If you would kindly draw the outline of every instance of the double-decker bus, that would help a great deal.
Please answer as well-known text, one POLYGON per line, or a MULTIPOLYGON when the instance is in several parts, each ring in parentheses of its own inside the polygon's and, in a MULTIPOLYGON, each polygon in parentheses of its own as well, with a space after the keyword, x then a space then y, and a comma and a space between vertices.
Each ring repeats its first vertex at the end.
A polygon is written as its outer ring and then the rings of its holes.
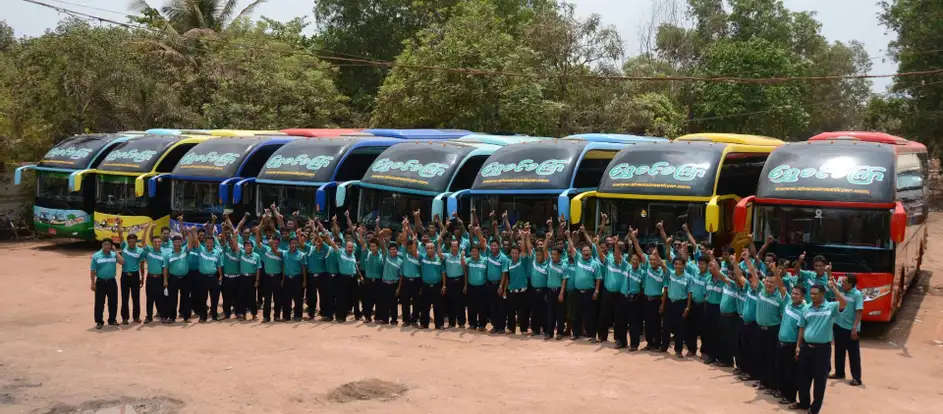
POLYGON ((863 321, 887 322, 893 319, 906 291, 918 273, 926 246, 929 189, 928 156, 925 145, 887 134, 871 132, 831 132, 818 135, 805 142, 785 145, 772 153, 760 179, 756 196, 743 199, 738 203, 735 224, 739 229, 751 229, 757 242, 771 235, 776 241, 767 249, 783 258, 794 259, 805 251, 807 264, 818 254, 830 261, 836 275, 855 273, 858 279, 857 286, 864 296, 863 321))
POLYGON ((671 142, 639 143, 622 149, 608 165, 596 190, 582 193, 573 198, 570 208, 570 221, 593 229, 600 214, 607 214, 613 232, 625 235, 630 226, 639 231, 638 237, 641 243, 658 245, 661 240, 656 224, 661 222, 667 235, 682 241, 682 225, 686 224, 693 235, 699 240, 708 240, 716 250, 728 246, 738 249, 747 244, 746 234, 736 234, 732 225, 734 208, 741 198, 754 195, 759 177, 769 154, 784 142, 773 138, 747 135, 706 133, 682 136, 671 142))
POLYGON ((484 226, 490 225, 487 213, 494 211, 500 214, 507 210, 510 224, 520 221, 531 223, 538 231, 543 231, 548 217, 557 221, 561 215, 568 220, 571 198, 580 193, 595 190, 608 164, 619 151, 627 145, 643 142, 667 142, 668 139, 617 134, 582 134, 560 139, 551 139, 514 144, 499 149, 491 155, 479 171, 471 188, 453 193, 448 199, 448 213, 468 214, 473 207, 480 212, 484 226))
POLYGON ((36 177, 36 196, 33 208, 33 228, 39 233, 61 237, 91 240, 95 237, 92 217, 95 200, 95 185, 90 185, 82 192, 73 192, 69 184, 72 173, 98 166, 113 149, 120 144, 139 135, 135 133, 119 133, 115 134, 86 134, 73 136, 61 142, 48 151, 38 164, 23 166, 16 169, 14 175, 14 185, 20 185, 23 172, 33 170, 36 177))

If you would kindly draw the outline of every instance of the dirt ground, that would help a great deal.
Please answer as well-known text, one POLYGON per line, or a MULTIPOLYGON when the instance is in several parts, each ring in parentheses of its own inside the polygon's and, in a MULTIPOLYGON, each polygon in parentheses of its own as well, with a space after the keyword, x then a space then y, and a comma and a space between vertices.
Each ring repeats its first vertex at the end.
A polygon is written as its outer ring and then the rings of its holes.
MULTIPOLYGON (((92 248, 72 243, 41 241, 0 245, 0 413, 145 412, 153 413, 452 412, 472 413, 511 410, 518 412, 623 412, 635 408, 650 413, 751 413, 785 411, 771 398, 740 383, 727 371, 689 360, 644 353, 629 353, 590 343, 488 335, 465 331, 435 331, 314 322, 263 325, 249 322, 132 325, 95 330, 92 315, 93 294, 88 289, 87 261, 92 248)), ((866 326, 862 341, 864 386, 856 388, 835 380, 829 384, 823 412, 864 413, 930 413, 943 408, 943 278, 943 242, 943 212, 931 215, 931 243, 923 274, 909 295, 895 325, 866 326)))

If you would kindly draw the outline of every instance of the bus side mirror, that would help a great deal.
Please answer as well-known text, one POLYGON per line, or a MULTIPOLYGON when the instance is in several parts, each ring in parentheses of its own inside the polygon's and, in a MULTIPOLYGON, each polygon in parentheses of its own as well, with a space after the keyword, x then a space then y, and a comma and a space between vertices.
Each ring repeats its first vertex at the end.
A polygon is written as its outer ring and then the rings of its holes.
POLYGON ((902 243, 904 240, 906 235, 907 219, 907 215, 903 205, 899 202, 897 202, 895 208, 892 213, 891 220, 891 239, 896 243, 902 243))
POLYGON ((734 210, 734 231, 738 233, 747 232, 746 228, 750 210, 755 196, 749 196, 740 200, 737 204, 734 210))
POLYGON ((713 233, 719 230, 720 216, 720 209, 718 205, 718 197, 714 195, 707 204, 705 212, 705 228, 708 233, 713 233))

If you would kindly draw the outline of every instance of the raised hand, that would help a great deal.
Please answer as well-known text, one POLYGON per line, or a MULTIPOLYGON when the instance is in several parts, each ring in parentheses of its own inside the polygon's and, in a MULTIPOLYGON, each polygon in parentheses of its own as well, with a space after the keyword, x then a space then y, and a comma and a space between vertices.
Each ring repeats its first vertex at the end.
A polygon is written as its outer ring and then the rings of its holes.
POLYGON ((656 223, 656 227, 658 230, 662 230, 663 228, 663 221, 660 221, 656 223))

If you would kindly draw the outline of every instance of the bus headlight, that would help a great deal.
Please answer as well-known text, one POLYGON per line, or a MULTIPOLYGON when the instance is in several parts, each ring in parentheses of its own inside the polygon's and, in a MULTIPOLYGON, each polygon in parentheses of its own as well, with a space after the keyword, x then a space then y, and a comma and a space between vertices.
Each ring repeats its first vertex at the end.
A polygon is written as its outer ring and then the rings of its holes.
POLYGON ((862 291, 863 300, 866 302, 875 300, 881 297, 889 294, 891 290, 891 285, 884 285, 884 286, 865 288, 862 291))

